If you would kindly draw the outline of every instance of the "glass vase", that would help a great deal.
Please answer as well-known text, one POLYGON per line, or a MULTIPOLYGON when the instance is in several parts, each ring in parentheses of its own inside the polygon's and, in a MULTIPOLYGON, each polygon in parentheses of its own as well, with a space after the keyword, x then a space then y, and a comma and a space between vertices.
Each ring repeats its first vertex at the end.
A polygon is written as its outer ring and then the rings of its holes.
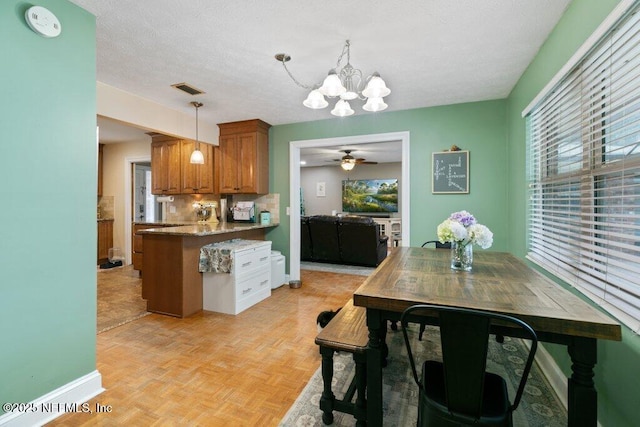
POLYGON ((460 243, 456 242, 452 242, 451 247, 451 269, 455 270, 464 271, 472 271, 473 255, 473 247, 471 243, 464 245, 460 243))

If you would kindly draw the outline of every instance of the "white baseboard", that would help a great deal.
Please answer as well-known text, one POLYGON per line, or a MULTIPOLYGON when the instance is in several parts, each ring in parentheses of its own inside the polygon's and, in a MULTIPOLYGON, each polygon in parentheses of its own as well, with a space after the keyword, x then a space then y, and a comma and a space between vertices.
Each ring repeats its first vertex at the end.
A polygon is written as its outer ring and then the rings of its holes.
MULTIPOLYGON (((544 347, 543 343, 539 343, 535 358, 536 362, 552 388, 558 397, 566 411, 568 407, 568 380, 566 376, 555 362, 555 361, 544 347)), ((596 426, 602 427, 601 423, 598 421, 596 426)), ((528 348, 528 341, 524 340, 523 341, 528 348)))
MULTIPOLYGON (((5 427, 40 426, 74 409, 77 411, 82 411, 81 405, 104 391, 102 385, 101 374, 96 370, 88 374, 62 386, 31 402, 25 402, 20 411, 8 412, 0 417, 0 426, 5 427)), ((89 408, 93 411, 96 408, 89 408)))
POLYGON ((566 410, 568 407, 568 381, 566 376, 555 362, 555 361, 544 347, 543 343, 539 343, 535 358, 535 360, 538 365, 563 405, 566 410))

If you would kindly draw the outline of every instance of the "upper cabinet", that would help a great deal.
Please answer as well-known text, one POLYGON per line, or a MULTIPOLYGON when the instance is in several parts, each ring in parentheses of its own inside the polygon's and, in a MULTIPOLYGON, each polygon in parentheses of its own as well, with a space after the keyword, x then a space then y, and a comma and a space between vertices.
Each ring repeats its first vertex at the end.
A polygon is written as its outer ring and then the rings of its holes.
POLYGON ((181 156, 180 154, 181 140, 171 137, 154 135, 152 138, 151 150, 152 186, 152 193, 157 195, 170 194, 180 194, 181 182, 181 156))
POLYGON ((204 164, 190 164, 191 153, 195 150, 195 141, 189 140, 181 140, 181 173, 182 173, 180 194, 207 193, 217 193, 215 184, 214 167, 214 146, 204 143, 199 143, 199 148, 203 155, 204 159, 204 164))
POLYGON ((151 147, 152 193, 160 195, 206 193, 216 193, 216 182, 214 173, 215 153, 217 149, 212 145, 200 142, 199 146, 205 160, 205 164, 190 164, 190 157, 195 147, 195 141, 181 139, 163 135, 153 134, 151 147))
POLYGON ((220 194, 267 194, 269 190, 269 163, 268 130, 271 126, 263 121, 256 119, 245 121, 219 124, 220 133, 219 190, 220 194))

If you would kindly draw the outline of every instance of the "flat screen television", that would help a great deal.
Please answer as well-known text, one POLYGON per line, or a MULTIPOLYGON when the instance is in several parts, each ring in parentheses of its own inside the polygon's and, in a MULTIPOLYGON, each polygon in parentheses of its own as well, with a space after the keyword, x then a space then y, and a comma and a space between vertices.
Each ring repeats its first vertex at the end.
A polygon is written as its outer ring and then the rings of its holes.
POLYGON ((343 212, 354 213, 391 213, 398 212, 398 179, 360 179, 356 180, 342 180, 342 208, 343 212))

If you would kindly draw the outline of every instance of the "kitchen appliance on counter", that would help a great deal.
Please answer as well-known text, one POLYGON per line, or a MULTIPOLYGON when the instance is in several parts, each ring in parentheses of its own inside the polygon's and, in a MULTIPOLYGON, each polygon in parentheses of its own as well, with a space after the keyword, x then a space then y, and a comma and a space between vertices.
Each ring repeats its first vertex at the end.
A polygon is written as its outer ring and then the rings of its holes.
POLYGON ((234 221, 240 221, 255 222, 255 206, 253 201, 238 201, 232 209, 232 217, 234 221))
POLYGON ((199 222, 207 222, 205 221, 218 222, 217 217, 214 215, 217 204, 213 202, 203 203, 196 202, 192 205, 195 211, 197 220, 199 222))

